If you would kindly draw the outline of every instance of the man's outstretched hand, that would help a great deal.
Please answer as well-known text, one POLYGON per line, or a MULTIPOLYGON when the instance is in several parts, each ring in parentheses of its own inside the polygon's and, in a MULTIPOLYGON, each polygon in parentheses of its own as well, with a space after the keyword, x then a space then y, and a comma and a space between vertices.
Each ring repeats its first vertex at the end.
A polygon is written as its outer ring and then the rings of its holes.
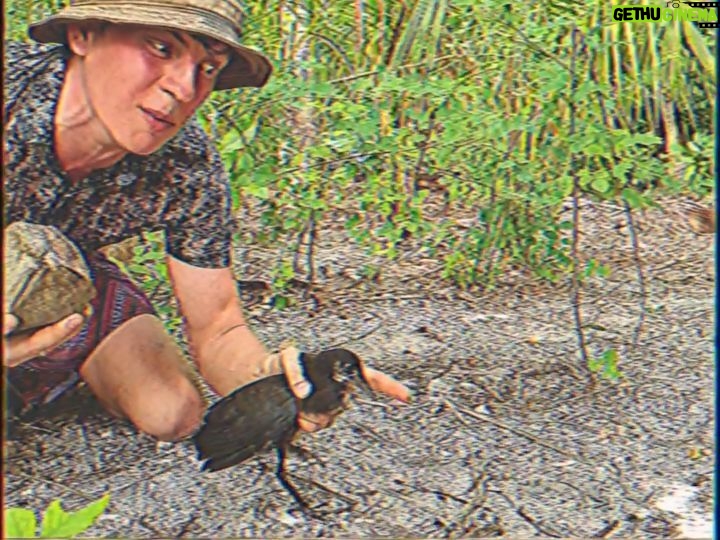
MULTIPOLYGON (((287 346, 277 355, 292 392, 300 399, 308 397, 313 390, 311 384, 303 376, 302 367, 300 363, 300 351, 293 346, 287 346)), ((411 393, 408 387, 380 371, 368 367, 363 364, 361 368, 365 379, 368 385, 372 390, 407 404, 411 398, 411 393)), ((312 432, 329 427, 334 419, 334 415, 317 415, 301 414, 298 419, 298 425, 302 431, 312 432)))

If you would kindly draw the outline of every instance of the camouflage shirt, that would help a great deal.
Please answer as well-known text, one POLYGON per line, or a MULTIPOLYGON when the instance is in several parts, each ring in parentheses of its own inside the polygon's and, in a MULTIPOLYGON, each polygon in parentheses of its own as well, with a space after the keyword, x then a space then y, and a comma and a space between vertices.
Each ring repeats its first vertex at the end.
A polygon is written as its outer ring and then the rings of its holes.
POLYGON ((229 182, 219 154, 197 122, 192 120, 158 151, 148 156, 128 155, 111 167, 95 171, 78 182, 73 182, 62 170, 54 151, 54 114, 64 78, 68 54, 65 46, 16 43, 5 43, 4 112, 4 222, 25 221, 55 226, 87 253, 141 233, 161 230, 166 233, 166 249, 170 255, 196 267, 228 267, 232 224, 229 182))

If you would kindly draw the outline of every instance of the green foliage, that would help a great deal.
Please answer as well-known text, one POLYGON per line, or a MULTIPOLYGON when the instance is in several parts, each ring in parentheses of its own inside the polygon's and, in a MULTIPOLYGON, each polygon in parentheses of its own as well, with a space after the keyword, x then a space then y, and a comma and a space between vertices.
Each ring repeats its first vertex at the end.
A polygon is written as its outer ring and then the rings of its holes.
MULTIPOLYGON (((79 510, 72 512, 64 511, 59 500, 53 501, 44 512, 39 533, 39 538, 65 538, 74 537, 90 528, 99 516, 103 513, 109 502, 109 493, 100 499, 79 510)), ((9 538, 37 538, 37 520, 34 512, 30 510, 21 508, 6 508, 4 512, 4 537, 9 538)))
MULTIPOLYGON (((428 0, 319 3, 314 0, 293 3, 265 0, 248 3, 243 41, 268 53, 276 67, 272 80, 262 91, 242 90, 213 94, 197 116, 217 143, 231 179, 234 206, 260 218, 256 232, 240 231, 244 244, 284 246, 273 275, 277 307, 292 302, 283 292, 300 273, 312 277, 312 257, 303 257, 331 223, 344 223, 349 238, 372 254, 394 259, 408 242, 419 244, 443 263, 443 277, 462 287, 491 287, 499 274, 518 267, 552 282, 562 279, 573 266, 569 253, 572 225, 561 215, 577 176, 582 196, 640 209, 652 206, 658 195, 689 193, 707 197, 713 190, 713 130, 715 77, 712 35, 685 21, 659 25, 609 24, 611 4, 604 2, 575 3, 561 0, 517 6, 495 0, 465 1, 428 0), (417 185, 421 175, 435 177, 441 196, 417 185), (473 227, 458 228, 453 220, 459 215, 475 221, 473 227), (571 88, 574 35, 579 46, 574 59, 576 86, 571 88), (443 220, 428 210, 443 204, 443 220)), ((159 241, 152 241, 150 250, 137 254, 132 270, 150 292, 167 278, 159 241)), ((40 17, 54 2, 9 1, 9 36, 19 36, 28 20, 40 17)), ((609 272, 600 262, 584 260, 582 278, 609 272)))
POLYGON ((615 349, 609 349, 602 354, 599 358, 592 358, 588 360, 588 368, 595 373, 600 373, 601 377, 610 380, 617 380, 623 376, 623 375, 618 366, 619 360, 619 355, 615 349))
MULTIPOLYGON (((603 27, 607 8, 600 4, 583 13, 573 4, 554 6, 552 17, 541 7, 527 6, 520 12, 504 9, 498 1, 454 3, 420 1, 406 4, 374 2, 337 5, 329 12, 310 11, 301 16, 285 14, 294 31, 285 33, 258 8, 250 17, 262 37, 280 29, 280 41, 262 43, 264 51, 281 50, 277 75, 261 95, 222 96, 204 113, 224 136, 219 144, 237 193, 236 204, 262 207, 261 232, 249 240, 296 246, 295 260, 308 224, 342 212, 350 238, 375 255, 395 258, 407 238, 418 240, 445 263, 443 276, 465 287, 488 285, 510 266, 523 267, 553 282, 570 269, 568 223, 559 218, 562 206, 571 192, 573 173, 580 177, 582 194, 600 200, 628 203, 632 209, 652 206, 656 192, 687 192, 688 182, 669 173, 680 158, 689 164, 685 171, 693 193, 707 193, 712 183, 710 146, 711 116, 702 104, 688 120, 657 112, 664 106, 713 102, 700 98, 715 80, 706 68, 710 41, 692 25, 664 29, 659 36, 648 30, 603 27), (463 232, 426 214, 430 193, 414 188, 414 179, 423 174, 435 175, 446 193, 446 215, 475 214, 477 225, 463 232), (579 86, 571 92, 568 64, 571 48, 570 31, 577 25, 584 34, 575 67, 579 86), (347 26, 342 47, 336 40, 331 55, 326 38, 333 24, 347 26), (675 84, 682 71, 693 74, 691 87, 675 84), (670 88, 659 102, 652 97, 661 82, 670 88), (569 117, 571 106, 577 111, 574 133, 570 134, 569 117), (688 141, 703 140, 695 149, 677 133, 694 133, 688 141), (338 50, 344 51, 342 62, 334 59, 338 50), (300 43, 311 50, 299 56, 300 43), (264 119, 284 119, 266 126, 264 119), (680 46, 684 54, 669 55, 680 46), (359 23, 357 9, 364 9, 359 23)), ((289 264, 281 263, 277 282, 290 282, 289 264)))
POLYGON ((153 303, 156 310, 168 330, 172 333, 178 332, 182 325, 182 319, 179 315, 169 287, 170 282, 166 258, 166 253, 163 233, 157 232, 143 234, 144 243, 133 248, 133 257, 131 262, 124 268, 142 288, 153 303), (157 301, 159 292, 163 301, 157 301))

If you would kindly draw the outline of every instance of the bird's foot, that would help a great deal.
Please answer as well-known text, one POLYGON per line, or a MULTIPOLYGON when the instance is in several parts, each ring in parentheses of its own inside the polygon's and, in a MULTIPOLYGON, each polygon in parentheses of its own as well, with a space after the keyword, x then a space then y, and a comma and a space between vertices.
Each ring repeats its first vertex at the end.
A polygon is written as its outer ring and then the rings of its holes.
POLYGON ((324 461, 317 455, 311 451, 299 445, 294 444, 287 447, 289 451, 298 455, 302 458, 307 461, 315 461, 324 468, 326 466, 326 462, 324 461))
POLYGON ((300 506, 300 510, 307 516, 319 520, 327 520, 329 517, 341 514, 345 512, 349 512, 354 510, 355 503, 349 503, 339 508, 327 508, 323 509, 322 507, 328 506, 327 503, 321 503, 313 508, 300 506))

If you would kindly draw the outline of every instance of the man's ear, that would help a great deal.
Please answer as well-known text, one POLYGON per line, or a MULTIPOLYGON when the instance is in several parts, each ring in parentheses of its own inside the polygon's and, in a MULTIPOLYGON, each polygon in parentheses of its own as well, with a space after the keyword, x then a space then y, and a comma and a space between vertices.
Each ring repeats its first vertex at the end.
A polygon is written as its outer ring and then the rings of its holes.
POLYGON ((67 25, 67 42, 69 47, 73 53, 79 56, 85 56, 88 50, 90 41, 95 33, 95 27, 91 24, 83 24, 71 23, 67 25))

